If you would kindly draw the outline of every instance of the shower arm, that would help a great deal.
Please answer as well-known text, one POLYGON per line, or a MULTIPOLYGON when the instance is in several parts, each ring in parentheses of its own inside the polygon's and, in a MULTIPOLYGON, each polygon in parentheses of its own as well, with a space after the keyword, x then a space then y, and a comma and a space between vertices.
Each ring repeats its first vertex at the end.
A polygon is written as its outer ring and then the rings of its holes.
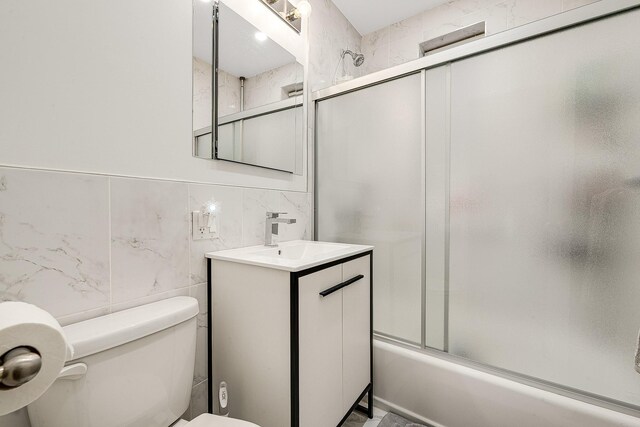
POLYGON ((332 80, 332 84, 336 84, 337 82, 336 78, 338 69, 342 63, 344 66, 344 58, 346 54, 350 55, 353 61, 355 67, 359 67, 364 61, 364 55, 356 53, 348 49, 343 49, 341 52, 340 59, 334 71, 332 80))
POLYGON ((356 57, 355 53, 350 50, 345 50, 343 49, 341 53, 341 60, 344 60, 344 56, 347 54, 349 54, 355 62, 356 57))

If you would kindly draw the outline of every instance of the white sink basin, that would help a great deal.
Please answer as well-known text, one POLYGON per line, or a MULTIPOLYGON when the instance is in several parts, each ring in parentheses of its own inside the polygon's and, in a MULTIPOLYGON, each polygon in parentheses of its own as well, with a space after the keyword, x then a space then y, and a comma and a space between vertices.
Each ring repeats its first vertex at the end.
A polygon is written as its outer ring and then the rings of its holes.
POLYGON ((280 243, 277 247, 255 246, 209 253, 205 254, 207 258, 241 263, 295 272, 299 271, 349 256, 372 250, 372 246, 298 240, 280 243))

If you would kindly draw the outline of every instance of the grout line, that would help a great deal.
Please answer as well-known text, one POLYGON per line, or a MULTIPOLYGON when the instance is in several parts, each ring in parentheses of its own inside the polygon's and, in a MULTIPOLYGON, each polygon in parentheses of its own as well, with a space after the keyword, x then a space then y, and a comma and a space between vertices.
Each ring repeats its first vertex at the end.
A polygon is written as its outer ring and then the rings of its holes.
MULTIPOLYGON (((306 192, 307 184, 304 184, 305 190, 285 189, 280 189, 276 188, 251 185, 231 184, 219 183, 213 182, 195 181, 185 179, 169 178, 154 177, 138 176, 122 174, 101 172, 96 172, 77 170, 52 168, 20 165, 10 164, 0 162, 0 168, 25 170, 47 172, 77 175, 81 175, 100 176, 110 178, 117 178, 141 180, 169 182, 203 185, 215 185, 233 188, 247 188, 267 190, 286 191, 301 193, 306 192)), ((260 177, 266 179, 274 179, 276 178, 260 177)), ((299 177, 304 175, 295 175, 299 177)), ((287 183, 292 181, 283 181, 287 183)), ((286 175, 292 175, 288 173, 286 175)))

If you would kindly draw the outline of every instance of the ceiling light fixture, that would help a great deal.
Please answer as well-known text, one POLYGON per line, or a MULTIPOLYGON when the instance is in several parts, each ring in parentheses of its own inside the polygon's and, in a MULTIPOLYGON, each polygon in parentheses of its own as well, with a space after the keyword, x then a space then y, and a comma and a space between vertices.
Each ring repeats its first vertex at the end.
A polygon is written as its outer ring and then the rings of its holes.
POLYGON ((258 0, 262 3, 282 19, 293 29, 299 33, 301 32, 302 21, 302 17, 308 16, 311 11, 311 6, 308 1, 304 0, 300 1, 296 7, 288 0, 258 0))
POLYGON ((306 0, 303 0, 298 3, 296 7, 297 9, 303 17, 307 17, 311 14, 312 8, 310 3, 306 0))

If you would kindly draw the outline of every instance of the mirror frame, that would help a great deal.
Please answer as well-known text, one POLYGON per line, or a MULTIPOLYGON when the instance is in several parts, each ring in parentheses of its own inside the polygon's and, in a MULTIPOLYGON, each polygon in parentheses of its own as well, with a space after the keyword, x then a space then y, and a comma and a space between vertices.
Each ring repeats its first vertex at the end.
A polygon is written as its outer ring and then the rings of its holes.
POLYGON ((218 47, 219 39, 219 10, 220 12, 219 0, 213 0, 212 27, 212 92, 212 118, 211 133, 212 137, 211 144, 212 144, 211 151, 213 155, 213 159, 220 160, 218 157, 218 83, 219 61, 219 51, 218 47))

